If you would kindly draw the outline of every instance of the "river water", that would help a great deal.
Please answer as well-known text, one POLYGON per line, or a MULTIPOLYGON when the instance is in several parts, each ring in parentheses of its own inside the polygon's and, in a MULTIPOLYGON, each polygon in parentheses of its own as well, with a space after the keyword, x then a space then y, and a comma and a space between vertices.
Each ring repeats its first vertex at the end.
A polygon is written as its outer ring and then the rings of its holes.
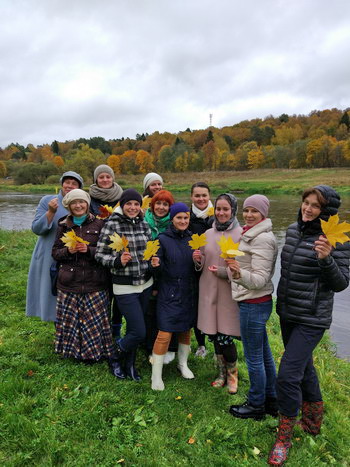
MULTIPOLYGON (((10 230, 17 230, 30 229, 32 221, 34 217, 37 204, 43 195, 39 194, 8 192, 6 193, 0 192, 0 228, 10 230)), ((333 317, 333 322, 330 330, 332 341, 336 344, 338 356, 350 361, 350 314, 349 310, 350 294, 350 286, 345 291, 335 294, 335 301, 333 317)), ((295 221, 299 207, 300 199, 296 196, 274 195, 270 197, 270 214, 274 227, 274 232, 277 238, 280 251, 283 245, 285 232, 288 225, 295 221)), ((340 219, 350 222, 350 197, 345 197, 342 201, 342 206, 340 210, 340 219)), ((276 269, 274 277, 275 286, 278 282, 280 271, 280 262, 278 258, 276 265, 276 269)), ((238 216, 241 222, 241 207, 245 196, 237 195, 239 207, 238 216)), ((177 201, 189 201, 182 193, 180 196, 176 196, 177 201)))

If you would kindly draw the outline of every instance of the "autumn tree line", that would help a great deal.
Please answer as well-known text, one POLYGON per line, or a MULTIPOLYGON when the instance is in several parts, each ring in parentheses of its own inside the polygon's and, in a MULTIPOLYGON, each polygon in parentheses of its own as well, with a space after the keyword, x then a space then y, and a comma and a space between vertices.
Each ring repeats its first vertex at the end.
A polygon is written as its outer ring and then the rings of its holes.
POLYGON ((268 116, 263 119, 246 120, 234 125, 221 128, 210 127, 204 130, 192 130, 188 128, 176 134, 158 132, 137 134, 135 138, 125 138, 106 140, 102 137, 82 138, 75 141, 54 142, 35 147, 31 144, 25 147, 16 143, 0 149, 0 177, 12 176, 17 184, 32 183, 37 184, 55 182, 63 171, 74 170, 80 173, 87 181, 91 180, 95 166, 105 162, 118 174, 143 174, 151 171, 164 172, 246 170, 264 168, 317 168, 350 166, 350 108, 343 110, 336 109, 317 111, 313 111, 308 115, 291 115, 283 114, 278 117, 268 116))

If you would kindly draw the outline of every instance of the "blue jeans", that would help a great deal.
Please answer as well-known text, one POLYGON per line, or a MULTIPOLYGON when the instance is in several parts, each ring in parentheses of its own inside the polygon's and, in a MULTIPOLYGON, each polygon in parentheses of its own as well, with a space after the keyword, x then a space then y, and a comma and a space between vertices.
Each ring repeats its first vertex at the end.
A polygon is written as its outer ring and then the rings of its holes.
POLYGON ((134 293, 122 295, 117 295, 115 296, 117 304, 126 321, 126 335, 118 342, 122 350, 128 352, 135 349, 145 340, 146 334, 146 328, 144 316, 147 308, 151 293, 153 287, 149 287, 141 293, 134 293))
POLYGON ((268 340, 266 329, 266 324, 272 312, 272 300, 260 303, 251 303, 239 302, 241 337, 243 344, 245 357, 249 375, 250 383, 250 387, 248 395, 248 403, 254 406, 260 406, 264 405, 266 397, 276 397, 276 391, 275 387, 276 379, 276 371, 275 366, 268 340))

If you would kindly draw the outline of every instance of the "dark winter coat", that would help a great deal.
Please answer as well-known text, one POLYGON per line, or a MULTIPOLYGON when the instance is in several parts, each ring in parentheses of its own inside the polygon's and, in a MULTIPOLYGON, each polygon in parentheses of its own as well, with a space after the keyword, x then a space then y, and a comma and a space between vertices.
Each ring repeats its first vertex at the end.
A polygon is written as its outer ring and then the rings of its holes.
POLYGON ((204 219, 200 218, 197 217, 191 210, 190 215, 190 222, 189 229, 193 234, 197 234, 200 235, 204 233, 209 229, 213 227, 212 226, 214 220, 214 216, 210 216, 204 219))
POLYGON ((171 223, 166 232, 159 235, 160 247, 158 254, 160 261, 160 267, 154 269, 159 279, 159 289, 157 307, 157 319, 158 329, 162 331, 173 332, 182 332, 187 331, 193 327, 196 315, 197 303, 197 285, 196 274, 194 264, 192 257, 192 251, 188 243, 191 238, 189 231, 181 232, 177 231, 171 223))
POLYGON ((281 253, 281 278, 278 285, 276 310, 281 319, 320 328, 329 328, 332 320, 332 315, 334 292, 339 292, 345 289, 349 283, 349 271, 350 243, 348 242, 333 249, 330 256, 324 259, 318 259, 314 250, 314 243, 322 233, 320 219, 327 220, 330 215, 335 215, 340 204, 340 198, 333 189, 325 185, 317 187, 328 201, 328 205, 321 212, 319 218, 309 222, 302 222, 300 210, 298 221, 289 227, 286 234, 286 242, 281 253))
POLYGON ((74 225, 71 215, 61 218, 58 222, 58 227, 55 242, 52 249, 52 256, 59 264, 57 288, 65 292, 82 293, 90 293, 108 289, 108 271, 102 266, 95 261, 95 255, 97 242, 99 238, 100 232, 104 224, 103 220, 96 219, 94 215, 90 214, 81 226, 74 225), (61 239, 63 235, 71 230, 75 231, 76 235, 89 242, 87 253, 77 253, 71 254, 61 239))

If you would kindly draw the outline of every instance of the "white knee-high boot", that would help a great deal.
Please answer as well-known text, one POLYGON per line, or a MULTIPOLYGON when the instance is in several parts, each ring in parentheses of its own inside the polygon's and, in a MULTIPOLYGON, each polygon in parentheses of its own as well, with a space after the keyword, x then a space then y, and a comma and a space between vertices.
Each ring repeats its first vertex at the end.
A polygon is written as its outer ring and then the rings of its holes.
POLYGON ((152 355, 152 376, 151 380, 152 380, 151 388, 154 390, 160 390, 160 391, 164 390, 164 384, 162 378, 162 372, 164 360, 165 355, 158 355, 154 353, 152 355))
POLYGON ((190 369, 189 369, 187 364, 188 356, 190 353, 190 345, 179 343, 178 348, 178 364, 177 366, 181 373, 184 378, 189 379, 193 379, 194 375, 190 369))

